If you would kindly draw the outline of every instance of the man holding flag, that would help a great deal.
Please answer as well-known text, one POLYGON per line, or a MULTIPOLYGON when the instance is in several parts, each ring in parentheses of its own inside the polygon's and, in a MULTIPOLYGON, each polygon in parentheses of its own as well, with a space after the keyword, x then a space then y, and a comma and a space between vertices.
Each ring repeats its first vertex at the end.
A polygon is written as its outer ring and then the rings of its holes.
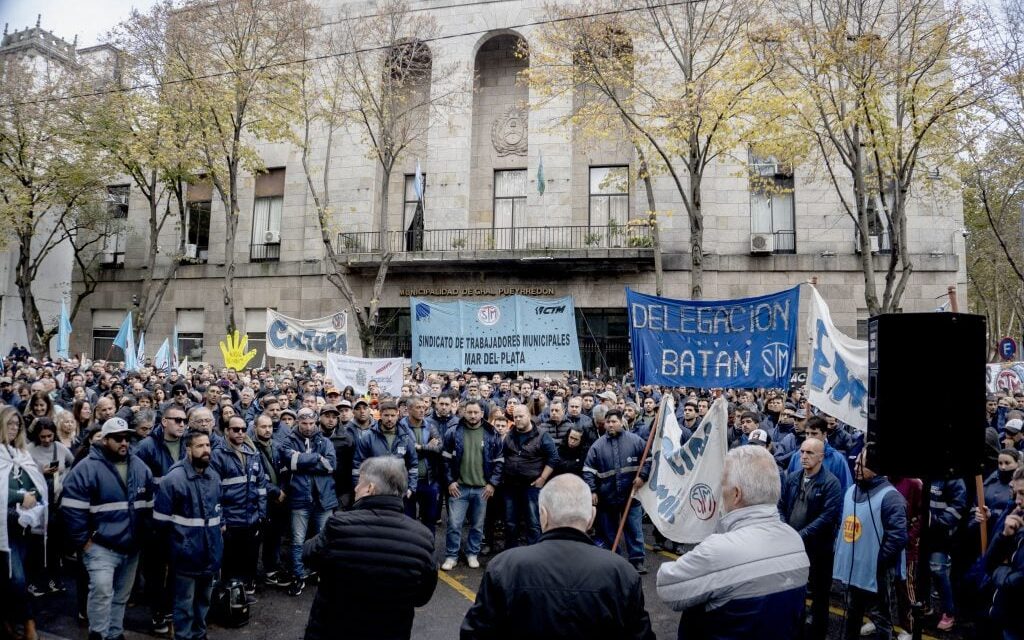
POLYGON ((598 546, 611 549, 615 540, 620 520, 628 502, 624 536, 629 560, 641 575, 646 573, 642 523, 642 510, 639 502, 633 500, 633 491, 645 484, 650 472, 650 460, 645 461, 641 469, 641 459, 644 455, 646 442, 638 436, 625 430, 621 411, 615 409, 607 412, 605 419, 605 434, 594 443, 586 458, 583 471, 584 479, 591 491, 593 503, 597 508, 596 523, 598 546))

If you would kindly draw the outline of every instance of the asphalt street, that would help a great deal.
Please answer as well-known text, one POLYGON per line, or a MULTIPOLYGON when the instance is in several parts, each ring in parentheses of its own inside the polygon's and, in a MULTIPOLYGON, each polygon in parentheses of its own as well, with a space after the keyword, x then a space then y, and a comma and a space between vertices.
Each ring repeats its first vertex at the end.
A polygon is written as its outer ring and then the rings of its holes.
MULTIPOLYGON (((239 629, 227 629, 211 626, 208 633, 211 640, 296 640, 302 637, 316 587, 309 587, 300 597, 288 597, 283 590, 272 587, 263 587, 257 594, 259 602, 253 605, 250 623, 239 629)), ((413 640, 449 640, 458 638, 459 626, 473 600, 484 569, 469 569, 462 560, 454 571, 440 573, 437 588, 430 603, 416 612, 412 636, 413 640)), ((88 631, 77 623, 72 584, 68 584, 69 589, 66 594, 42 597, 36 600, 38 626, 44 638, 85 638, 88 631)), ((643 578, 647 608, 657 638, 675 639, 679 616, 657 598, 655 587, 657 567, 676 558, 675 554, 649 551, 647 563, 650 572, 643 578)), ((126 617, 127 640, 143 640, 154 637, 148 634, 149 612, 145 605, 129 605, 126 617)), ((949 634, 932 630, 926 630, 925 637, 942 640, 974 637, 968 630, 956 629, 949 634)), ((834 598, 830 638, 841 638, 842 609, 838 607, 838 600, 834 598)), ((439 564, 443 559, 443 550, 439 548, 437 557, 439 564)), ((443 545, 443 530, 439 525, 439 542, 443 545)), ((480 558, 485 566, 488 558, 480 558)))

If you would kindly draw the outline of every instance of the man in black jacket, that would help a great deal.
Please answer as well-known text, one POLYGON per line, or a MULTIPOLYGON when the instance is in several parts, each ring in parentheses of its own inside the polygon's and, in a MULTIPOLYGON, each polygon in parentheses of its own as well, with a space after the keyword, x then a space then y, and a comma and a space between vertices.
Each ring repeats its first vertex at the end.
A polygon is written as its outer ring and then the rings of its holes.
POLYGON ((519 545, 520 521, 526 521, 526 544, 535 544, 541 535, 538 506, 539 492, 552 474, 558 458, 556 447, 549 433, 532 425, 528 408, 523 405, 516 405, 513 415, 515 428, 507 434, 503 442, 504 469, 502 483, 505 494, 506 521, 505 532, 506 550, 519 545))
POLYGON ((810 640, 824 640, 827 634, 829 621, 829 603, 834 555, 833 549, 843 502, 842 490, 838 479, 823 466, 826 445, 818 439, 809 438, 802 443, 799 450, 801 469, 788 475, 783 484, 780 511, 784 520, 800 534, 810 561, 809 582, 812 600, 810 629, 806 637, 810 640))
POLYGON ((625 559, 597 547, 586 534, 596 514, 587 485, 575 475, 567 474, 552 479, 542 490, 539 498, 541 523, 544 533, 536 545, 509 550, 495 557, 487 566, 475 603, 467 613, 461 627, 461 639, 466 640, 506 638, 510 639, 562 637, 596 640, 654 639, 645 605, 641 578, 625 559))
POLYGON ((354 490, 355 501, 350 511, 333 513, 321 533, 304 544, 303 559, 307 566, 320 572, 320 584, 312 606, 305 634, 305 640, 318 640, 342 636, 350 640, 406 640, 410 638, 415 608, 424 606, 430 601, 437 583, 433 535, 427 527, 404 514, 403 498, 408 488, 407 472, 402 459, 385 456, 367 458, 361 465, 359 481, 354 490))

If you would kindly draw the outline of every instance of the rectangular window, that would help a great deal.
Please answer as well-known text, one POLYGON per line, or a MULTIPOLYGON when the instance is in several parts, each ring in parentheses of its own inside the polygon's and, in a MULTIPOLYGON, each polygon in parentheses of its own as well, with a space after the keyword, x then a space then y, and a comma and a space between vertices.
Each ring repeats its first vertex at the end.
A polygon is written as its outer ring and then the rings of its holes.
POLYGON ((250 249, 250 262, 276 261, 280 259, 281 229, 281 220, 283 204, 285 168, 276 168, 256 176, 252 237, 250 249))
POLYGON ((187 209, 185 258, 191 261, 204 264, 208 259, 211 210, 211 200, 195 201, 189 200, 187 209))
POLYGON ((176 309, 176 325, 178 332, 178 342, 177 346, 179 359, 183 359, 187 356, 192 360, 203 359, 203 342, 205 315, 203 309, 176 309))
POLYGON ((123 352, 121 348, 113 346, 113 341, 125 316, 124 310, 106 309, 94 309, 92 313, 93 341, 92 359, 108 359, 116 361, 123 361, 123 352))
POLYGON ((521 221, 521 217, 525 214, 527 186, 527 172, 524 168, 515 170, 495 170, 494 177, 493 224, 495 240, 495 247, 499 249, 511 249, 516 247, 517 243, 514 234, 514 230, 521 221))
MULTIPOLYGON (((886 214, 886 209, 891 210, 895 199, 895 186, 890 180, 884 193, 885 202, 876 188, 870 189, 870 195, 867 200, 867 211, 869 239, 873 253, 889 253, 891 249, 888 218, 886 214)), ((859 239, 856 228, 854 237, 856 250, 860 251, 859 239)))
MULTIPOLYGON (((415 174, 406 174, 405 179, 403 213, 403 230, 409 230, 414 218, 418 201, 414 184, 415 178, 415 174)), ((427 186, 427 174, 422 174, 423 184, 424 201, 425 201, 427 186)))
POLYGON ((248 337, 247 350, 256 350, 256 355, 249 363, 249 367, 259 367, 262 362, 266 352, 266 308, 245 309, 245 321, 244 328, 248 337))
POLYGON ((588 246, 622 246, 629 217, 629 166, 609 166, 607 167, 591 167, 589 171, 589 220, 590 232, 584 240, 588 246))
POLYGON ((795 232, 794 179, 792 169, 770 157, 759 157, 751 152, 750 158, 751 180, 750 204, 751 212, 751 234, 765 234, 772 237, 772 253, 792 254, 796 252, 795 232))
POLYGON ((100 258, 100 266, 104 268, 123 268, 127 236, 125 225, 128 214, 128 201, 130 189, 128 185, 113 185, 107 187, 107 196, 106 200, 107 212, 109 218, 105 226, 104 235, 100 258))

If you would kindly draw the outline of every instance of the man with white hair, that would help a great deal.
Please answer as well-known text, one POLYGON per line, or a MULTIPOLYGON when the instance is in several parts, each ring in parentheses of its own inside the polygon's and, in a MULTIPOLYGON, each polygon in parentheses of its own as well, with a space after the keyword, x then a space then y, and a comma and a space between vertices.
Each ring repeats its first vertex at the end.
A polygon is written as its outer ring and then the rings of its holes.
POLYGON ((802 539, 794 529, 781 521, 777 507, 781 490, 776 462, 766 448, 748 445, 733 449, 727 453, 722 481, 722 518, 715 533, 675 561, 661 565, 657 578, 657 594, 675 610, 682 612, 679 638, 700 639, 758 638, 762 640, 784 640, 801 636, 809 562, 802 539))
POLYGON ((461 627, 460 639, 549 637, 582 638, 650 639, 655 637, 645 608, 641 577, 624 558, 597 547, 587 535, 596 513, 588 486, 576 475, 561 475, 549 481, 540 492, 539 507, 542 535, 536 545, 506 550, 487 565, 475 603, 467 613, 461 627))

